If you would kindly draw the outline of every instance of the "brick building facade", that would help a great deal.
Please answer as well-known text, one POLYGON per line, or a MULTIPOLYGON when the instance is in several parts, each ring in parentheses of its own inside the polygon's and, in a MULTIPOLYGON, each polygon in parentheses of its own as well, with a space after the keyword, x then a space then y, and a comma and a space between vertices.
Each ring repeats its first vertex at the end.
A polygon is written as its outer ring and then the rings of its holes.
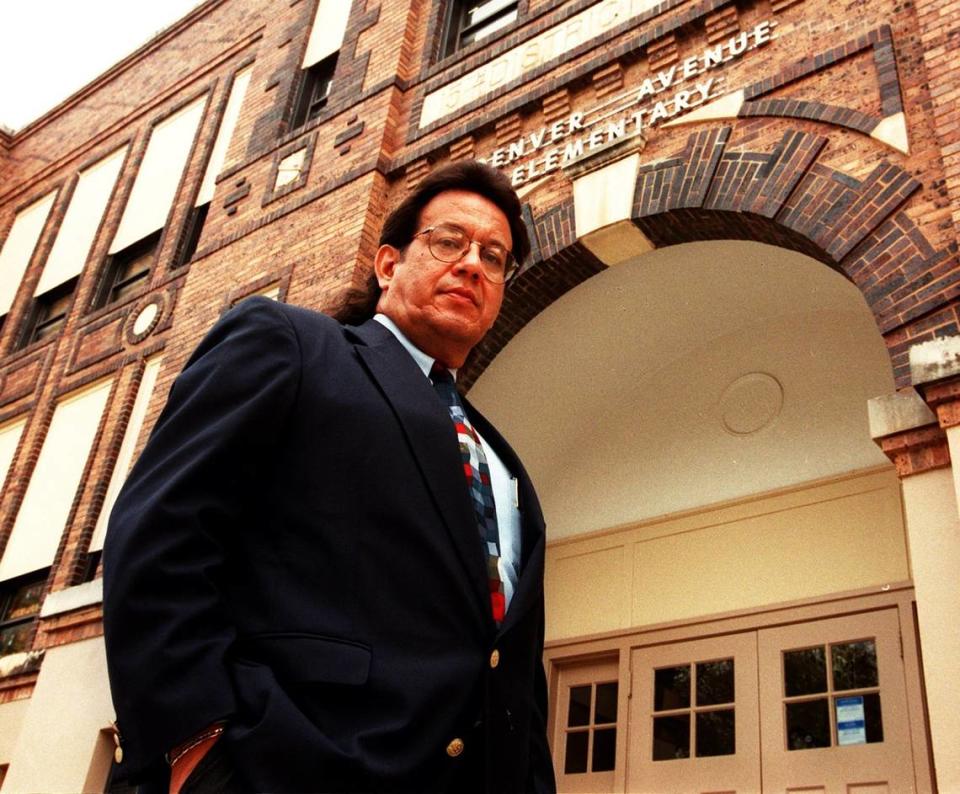
POLYGON ((881 784, 891 790, 960 791, 960 728, 951 666, 960 653, 952 619, 960 606, 960 478, 950 459, 959 454, 960 6, 952 0, 662 0, 428 0, 208 0, 75 95, 15 134, 0 133, 0 501, 0 790, 105 790, 115 754, 102 646, 100 554, 109 507, 192 348, 226 308, 255 293, 328 312, 368 277, 384 213, 437 163, 478 156, 511 176, 522 197, 534 252, 506 293, 501 317, 461 373, 461 384, 515 444, 541 490, 548 526, 548 673, 551 684, 551 740, 563 789, 689 791, 705 784, 741 790, 881 784))

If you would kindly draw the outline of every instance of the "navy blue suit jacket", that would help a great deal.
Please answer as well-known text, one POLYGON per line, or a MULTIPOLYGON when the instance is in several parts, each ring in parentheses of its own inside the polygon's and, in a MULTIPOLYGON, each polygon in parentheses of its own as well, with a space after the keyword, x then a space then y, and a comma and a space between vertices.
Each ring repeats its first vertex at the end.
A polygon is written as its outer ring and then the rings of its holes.
POLYGON ((542 664, 544 523, 535 493, 519 459, 493 427, 466 403, 475 427, 518 477, 522 532, 521 574, 512 602, 499 631, 491 619, 483 551, 461 468, 457 439, 448 414, 419 368, 390 332, 374 321, 353 328, 308 310, 254 297, 227 313, 206 336, 176 381, 156 426, 113 509, 104 552, 104 625, 110 678, 127 769, 132 779, 163 775, 162 754, 216 720, 227 720, 223 743, 244 779, 260 791, 429 791, 468 787, 493 792, 552 790, 555 784, 546 737, 546 688, 542 664), (464 740, 464 753, 452 758, 445 750, 454 737, 464 740), (488 663, 493 649, 499 650, 499 665, 488 663))

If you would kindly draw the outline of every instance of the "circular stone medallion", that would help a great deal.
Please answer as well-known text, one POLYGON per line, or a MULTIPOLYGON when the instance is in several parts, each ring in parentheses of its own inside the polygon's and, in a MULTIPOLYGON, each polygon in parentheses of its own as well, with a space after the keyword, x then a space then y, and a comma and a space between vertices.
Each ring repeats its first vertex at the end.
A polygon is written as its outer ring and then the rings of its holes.
POLYGON ((721 397, 719 406, 722 423, 727 431, 736 435, 746 435, 754 433, 769 425, 780 414, 783 404, 783 389, 779 381, 771 375, 761 372, 753 372, 741 376, 728 386, 721 397))

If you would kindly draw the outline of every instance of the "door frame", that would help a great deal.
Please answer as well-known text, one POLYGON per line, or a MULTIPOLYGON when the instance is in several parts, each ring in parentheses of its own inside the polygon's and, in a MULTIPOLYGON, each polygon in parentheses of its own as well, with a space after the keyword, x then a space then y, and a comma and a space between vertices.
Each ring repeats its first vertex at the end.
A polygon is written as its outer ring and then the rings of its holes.
POLYGON ((556 748, 560 672, 565 665, 582 663, 601 658, 618 658, 621 706, 618 710, 617 757, 613 792, 626 792, 626 752, 628 703, 632 695, 631 653, 633 649, 801 623, 893 607, 897 609, 906 688, 911 750, 913 754, 916 792, 934 792, 933 763, 919 645, 914 588, 908 581, 883 586, 763 606, 756 608, 597 634, 551 640, 545 644, 544 660, 549 689, 548 736, 551 748, 556 748))

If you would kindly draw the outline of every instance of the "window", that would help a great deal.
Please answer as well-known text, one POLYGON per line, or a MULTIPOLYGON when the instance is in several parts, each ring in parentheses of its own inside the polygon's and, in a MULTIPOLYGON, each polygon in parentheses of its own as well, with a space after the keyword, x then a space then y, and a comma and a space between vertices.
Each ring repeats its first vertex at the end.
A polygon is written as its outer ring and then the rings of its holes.
POLYGON ((84 268, 116 184, 127 153, 125 145, 81 172, 78 177, 76 186, 34 292, 35 296, 39 298, 79 275, 84 268))
POLYGON ((55 190, 18 212, 0 251, 0 316, 9 312, 28 265, 32 257, 57 194, 55 190))
POLYGON ((32 310, 28 317, 19 341, 18 348, 23 348, 33 343, 48 339, 59 333, 65 322, 67 314, 72 302, 78 278, 74 277, 68 281, 35 298, 32 310))
POLYGON ((113 301, 108 292, 116 282, 126 281, 126 277, 117 278, 118 271, 129 271, 129 277, 139 272, 133 261, 148 255, 144 252, 149 245, 155 247, 179 190, 182 177, 190 158, 197 132, 202 119, 207 97, 202 96, 163 121, 154 126, 117 229, 109 249, 106 270, 115 278, 101 282, 109 284, 105 292, 101 288, 94 303, 95 308, 113 301))
POLYGON ((871 638, 783 652, 783 677, 785 700, 785 728, 788 750, 795 751, 824 747, 875 743, 884 741, 875 640, 871 638))
POLYGON ((291 123, 291 128, 298 127, 318 117, 321 112, 326 105, 330 93, 339 53, 335 53, 303 71, 301 77, 301 84, 291 123))
POLYGON ((345 0, 319 0, 301 67, 302 71, 290 121, 290 129, 298 127, 317 117, 326 105, 336 68, 339 51, 343 43, 352 3, 345 0))
POLYGON ((173 267, 179 267, 191 261, 196 251, 199 241, 208 213, 210 204, 206 203, 195 207, 191 210, 186 220, 181 240, 174 258, 173 267))
POLYGON ((734 754, 736 750, 734 664, 734 658, 729 658, 658 669, 654 674, 653 761, 664 761, 694 757, 707 757, 734 754))
POLYGON ((65 528, 92 449, 112 385, 112 380, 104 380, 63 397, 57 404, 0 562, 0 582, 11 581, 52 564, 65 528))
POLYGON ((146 282, 157 250, 162 230, 157 230, 143 239, 108 257, 105 264, 99 288, 95 297, 93 308, 99 308, 123 300, 141 289, 146 282))
POLYGON ((135 448, 145 421, 149 404, 158 376, 162 360, 161 355, 155 355, 146 362, 117 457, 88 550, 90 556, 88 572, 91 578, 96 569, 105 538, 109 517, 121 488, 133 464, 135 448))
POLYGON ((620 690, 618 682, 618 662, 609 658, 600 661, 565 665, 559 670, 559 685, 555 716, 556 744, 554 751, 558 776, 558 787, 565 791, 591 791, 612 790, 613 779, 618 759, 617 755, 620 690))
POLYGON ((0 656, 17 653, 29 650, 36 618, 39 614, 49 568, 5 583, 0 591, 0 656))
POLYGON ((448 12, 448 18, 442 53, 444 57, 483 39, 513 22, 518 18, 518 0, 487 0, 481 3, 474 0, 451 0, 448 12))
POLYGON ((616 730, 618 683, 614 681, 574 686, 570 687, 565 735, 565 755, 564 774, 611 771, 615 768, 616 730))

